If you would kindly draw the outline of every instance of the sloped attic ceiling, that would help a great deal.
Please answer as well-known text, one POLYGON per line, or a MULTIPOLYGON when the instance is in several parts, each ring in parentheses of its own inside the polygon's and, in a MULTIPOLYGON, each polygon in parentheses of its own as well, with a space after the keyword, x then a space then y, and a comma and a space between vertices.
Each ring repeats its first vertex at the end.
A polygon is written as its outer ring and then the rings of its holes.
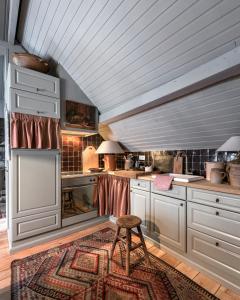
MULTIPOLYGON (((240 40, 240 0, 213 0, 209 1, 201 0, 79 0, 66 1, 62 0, 23 0, 22 5, 18 35, 18 39, 29 52, 47 58, 51 58, 60 63, 99 110, 104 113, 174 79, 236 47, 240 40)), ((141 139, 147 142, 140 148, 145 150, 155 147, 161 148, 161 144, 150 146, 149 135, 143 131, 141 139)), ((149 118, 149 126, 155 129, 163 123, 157 118, 150 122, 151 118, 149 118)), ((117 124, 129 124, 129 126, 136 126, 129 118, 117 124)), ((138 148, 138 143, 130 143, 128 138, 125 142, 133 149, 138 148)), ((116 131, 114 135, 124 143, 124 138, 116 131)), ((181 127, 181 117, 175 125, 177 129, 181 127)), ((176 113, 174 102, 170 107, 172 113, 176 113)), ((117 130, 117 125, 112 124, 111 130, 117 130)), ((185 137, 191 139, 191 134, 186 132, 185 137)), ((193 146, 201 145, 193 142, 193 146)), ((155 113, 152 109, 148 114, 155 113)), ((232 134, 229 129, 228 134, 232 134)), ((161 107, 157 110, 161 111, 161 107)))

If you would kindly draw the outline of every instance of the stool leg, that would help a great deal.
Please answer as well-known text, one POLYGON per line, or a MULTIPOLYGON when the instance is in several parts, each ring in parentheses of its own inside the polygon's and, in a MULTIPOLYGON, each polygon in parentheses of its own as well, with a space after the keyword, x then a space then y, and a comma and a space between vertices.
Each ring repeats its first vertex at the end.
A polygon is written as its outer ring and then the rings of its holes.
POLYGON ((143 249, 146 259, 147 263, 150 264, 150 261, 148 253, 145 242, 143 236, 142 231, 140 226, 141 225, 137 226, 138 234, 139 232, 139 237, 141 241, 143 249))
POLYGON ((114 239, 112 246, 112 247, 110 255, 110 259, 112 259, 113 255, 116 245, 117 241, 118 241, 118 237, 120 232, 120 228, 118 225, 117 229, 114 239))
POLYGON ((130 255, 131 239, 131 229, 126 229, 126 275, 129 276, 130 274, 130 255))

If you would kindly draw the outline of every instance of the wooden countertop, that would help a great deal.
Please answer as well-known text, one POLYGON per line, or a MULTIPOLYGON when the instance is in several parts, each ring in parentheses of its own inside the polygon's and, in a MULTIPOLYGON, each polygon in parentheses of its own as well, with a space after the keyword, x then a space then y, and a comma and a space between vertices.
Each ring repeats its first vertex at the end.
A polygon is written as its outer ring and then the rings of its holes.
MULTIPOLYGON (((193 182, 186 183, 173 181, 173 185, 183 186, 200 189, 218 192, 231 194, 240 195, 240 188, 232 187, 231 185, 224 183, 226 184, 213 184, 208 181, 204 179, 205 180, 201 180, 193 182)), ((155 179, 153 178, 149 175, 150 176, 139 176, 138 179, 152 181, 155 179)))
POLYGON ((140 176, 146 176, 150 174, 151 173, 139 170, 117 170, 115 171, 108 171, 109 176, 110 175, 114 175, 117 176, 124 177, 132 179, 136 179, 140 176))

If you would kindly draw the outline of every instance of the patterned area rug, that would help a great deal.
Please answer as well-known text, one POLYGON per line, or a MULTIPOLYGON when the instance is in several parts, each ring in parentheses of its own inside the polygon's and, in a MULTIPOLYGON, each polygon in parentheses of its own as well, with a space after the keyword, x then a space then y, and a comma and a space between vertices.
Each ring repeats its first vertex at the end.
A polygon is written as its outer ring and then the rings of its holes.
MULTIPOLYGON (((82 299, 91 300, 95 299, 118 300, 130 300, 140 299, 144 300, 157 299, 166 300, 170 299, 195 300, 213 300, 218 299, 205 290, 181 273, 160 259, 150 254, 151 266, 143 261, 137 264, 129 277, 125 276, 124 270, 121 264, 125 265, 125 254, 124 247, 119 242, 115 251, 113 261, 109 260, 110 251, 115 232, 111 228, 107 228, 75 241, 20 260, 16 260, 12 262, 12 277, 11 296, 13 300, 24 299, 82 299)), ((136 249, 131 255, 131 261, 138 260, 143 254, 142 249, 136 249)))

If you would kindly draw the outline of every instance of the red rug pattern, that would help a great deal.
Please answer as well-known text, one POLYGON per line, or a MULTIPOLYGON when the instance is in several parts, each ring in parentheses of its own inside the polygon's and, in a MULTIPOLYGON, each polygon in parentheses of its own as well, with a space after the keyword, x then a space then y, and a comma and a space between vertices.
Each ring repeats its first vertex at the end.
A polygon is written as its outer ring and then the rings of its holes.
MULTIPOLYGON (((117 244, 113 260, 109 260, 109 256, 115 232, 111 228, 107 228, 70 243, 18 260, 12 261, 12 279, 11 296, 13 300, 24 299, 49 299, 68 300, 72 299, 77 300, 98 300, 102 299, 111 300, 132 300, 136 299, 141 300, 155 299, 164 300, 175 300, 179 299, 188 300, 213 300, 218 299, 205 290, 181 273, 160 259, 150 254, 151 265, 150 266, 144 261, 136 265, 129 277, 125 276, 125 250, 121 243, 117 244), (121 263, 123 258, 123 267, 121 263)), ((131 261, 137 261, 144 253, 138 248, 131 256, 131 261)))

